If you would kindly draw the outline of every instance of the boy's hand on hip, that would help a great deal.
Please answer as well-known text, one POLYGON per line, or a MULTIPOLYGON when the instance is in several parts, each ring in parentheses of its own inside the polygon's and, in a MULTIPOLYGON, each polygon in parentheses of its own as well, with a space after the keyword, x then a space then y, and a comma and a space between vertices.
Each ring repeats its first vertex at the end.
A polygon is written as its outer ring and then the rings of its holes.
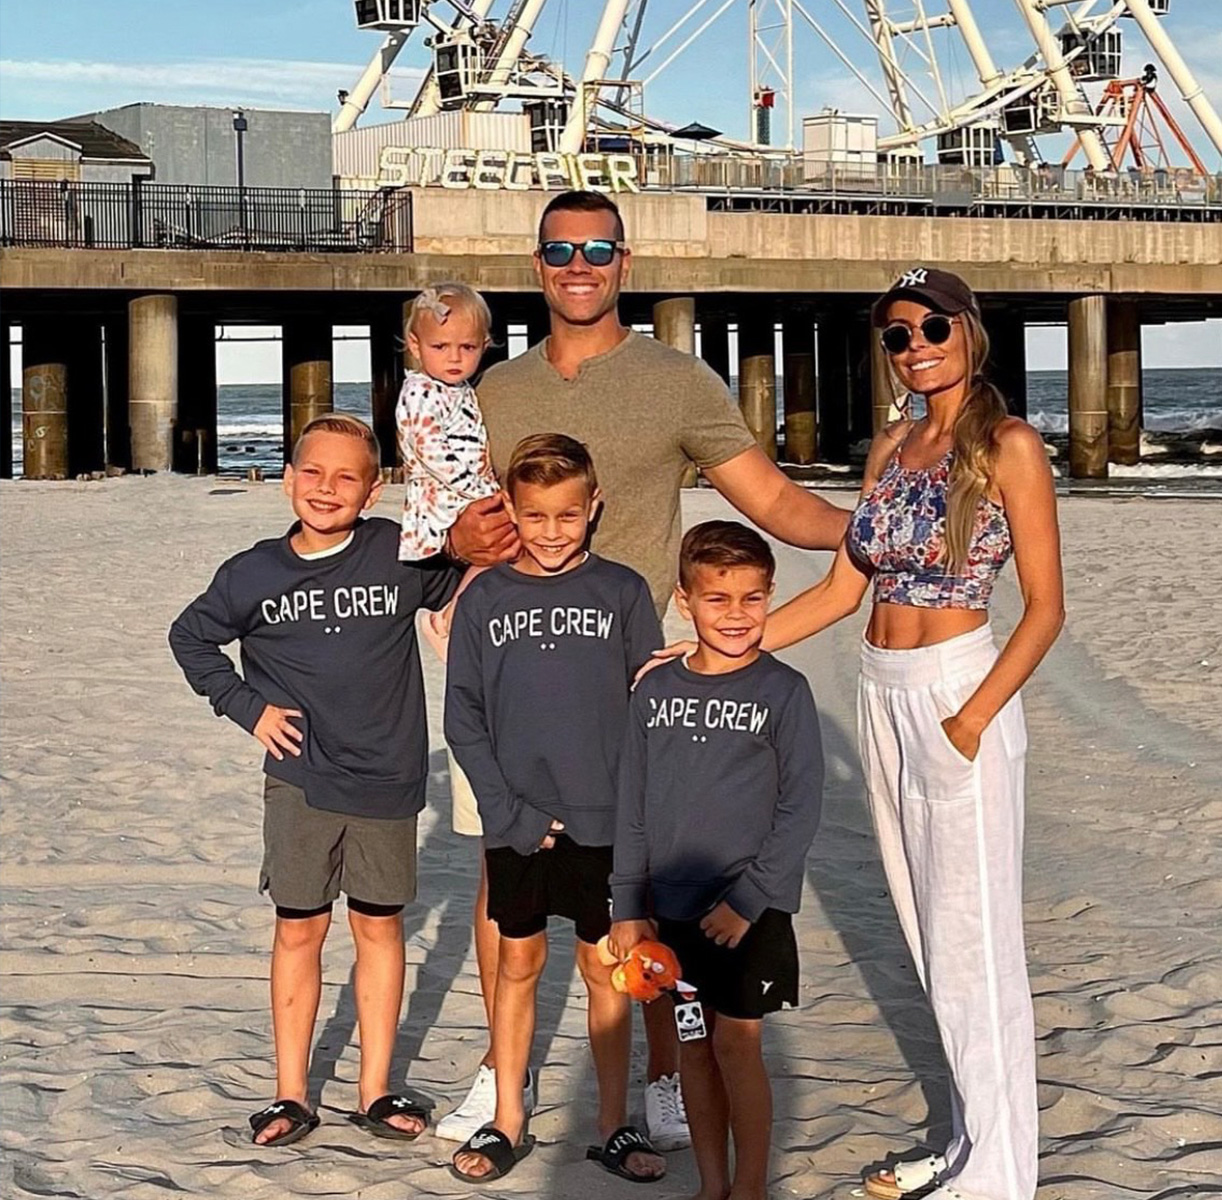
POLYGON ((645 940, 657 940, 657 931, 653 922, 645 919, 632 919, 613 922, 608 937, 609 949, 621 960, 625 960, 638 943, 645 940))
POLYGON ((298 710, 285 709, 268 703, 251 733, 277 761, 282 761, 286 751, 295 757, 300 755, 301 751, 299 743, 303 740, 303 734, 288 718, 304 715, 298 710))
POLYGON ((701 920, 700 926, 704 933, 718 944, 731 949, 735 948, 751 927, 751 922, 741 916, 723 900, 701 920))
POLYGON ((557 820, 553 820, 550 826, 549 833, 542 839, 539 849, 548 850, 554 848, 556 841, 556 835, 562 832, 565 827, 563 823, 557 820))
POLYGON ((470 564, 486 567, 515 558, 520 550, 518 535, 505 507, 503 495, 499 494, 474 501, 464 509, 450 529, 448 537, 448 546, 457 557, 470 564))

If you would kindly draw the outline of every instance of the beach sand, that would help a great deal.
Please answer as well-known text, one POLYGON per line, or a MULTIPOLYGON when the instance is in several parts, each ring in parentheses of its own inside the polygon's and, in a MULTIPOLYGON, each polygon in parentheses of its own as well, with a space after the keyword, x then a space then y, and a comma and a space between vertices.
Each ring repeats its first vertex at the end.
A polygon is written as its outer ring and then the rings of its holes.
MULTIPOLYGON (((356 1100, 351 941, 341 918, 329 941, 313 1078, 324 1126, 299 1147, 265 1152, 249 1145, 245 1117, 272 1098, 266 979, 272 908, 254 892, 260 853, 259 747, 190 692, 166 650, 166 626, 226 556, 286 527, 288 510, 278 487, 158 476, 82 484, 0 483, 3 746, 2 1196, 111 1198, 343 1196, 374 1200, 473 1194, 445 1170, 454 1146, 427 1136, 410 1146, 372 1140, 342 1120, 356 1100)), ((1217 1195, 1222 1170, 1222 661, 1217 604, 1222 587, 1222 509, 1214 502, 1072 499, 1062 503, 1070 617, 1065 634, 1025 694, 1030 731, 1026 917, 1037 1024, 1043 1140, 1041 1200, 1217 1195)), ((821 707, 830 771, 825 820, 811 857, 798 933, 803 955, 801 1006, 769 1022, 765 1044, 775 1079, 774 1197, 854 1196, 864 1166, 947 1129, 949 1103, 934 1029, 903 949, 868 824, 853 733, 854 679, 863 614, 786 656, 809 674, 821 707)), ((462 1094, 485 1044, 468 920, 475 883, 475 845, 450 833, 443 754, 433 751, 429 807, 421 823, 420 902, 408 911, 408 994, 394 1077, 448 1110, 462 1094)), ((595 1105, 582 1002, 566 933, 553 940, 534 1059, 540 1070, 539 1149, 507 1180, 479 1194, 592 1199, 637 1193, 584 1161, 595 1105)), ((820 577, 828 556, 780 550, 781 598, 820 577)), ((690 1153, 678 1154, 655 1197, 689 1195, 696 1183, 690 1153)), ((1007 631, 1020 608, 1012 568, 1000 586, 995 623, 1007 631)), ((712 492, 684 496, 689 522, 725 511, 712 492)), ((433 727, 438 723, 437 669, 429 663, 433 727)), ((393 517, 400 489, 391 489, 378 511, 393 517)))

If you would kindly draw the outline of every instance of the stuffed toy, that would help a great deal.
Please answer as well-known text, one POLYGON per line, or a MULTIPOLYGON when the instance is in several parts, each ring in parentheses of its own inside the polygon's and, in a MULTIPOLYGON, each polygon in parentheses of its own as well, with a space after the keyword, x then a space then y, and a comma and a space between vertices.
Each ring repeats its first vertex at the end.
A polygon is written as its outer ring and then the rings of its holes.
POLYGON ((648 1003, 658 998, 662 993, 679 985, 681 969, 677 957, 670 948, 657 941, 640 941, 625 959, 621 960, 610 950, 608 938, 604 937, 597 943, 597 951, 600 962, 607 966, 616 965, 610 978, 616 990, 627 994, 633 999, 648 1003))

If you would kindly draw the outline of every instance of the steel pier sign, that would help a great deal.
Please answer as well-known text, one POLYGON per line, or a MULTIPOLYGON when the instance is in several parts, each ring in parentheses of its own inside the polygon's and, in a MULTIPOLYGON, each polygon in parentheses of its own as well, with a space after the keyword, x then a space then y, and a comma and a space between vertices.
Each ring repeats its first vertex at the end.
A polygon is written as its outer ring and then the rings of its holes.
POLYGON ((530 154, 515 151, 386 146, 380 151, 378 182, 380 187, 439 186, 456 190, 588 190, 611 193, 639 192, 636 159, 627 154, 564 154, 549 152, 530 154))

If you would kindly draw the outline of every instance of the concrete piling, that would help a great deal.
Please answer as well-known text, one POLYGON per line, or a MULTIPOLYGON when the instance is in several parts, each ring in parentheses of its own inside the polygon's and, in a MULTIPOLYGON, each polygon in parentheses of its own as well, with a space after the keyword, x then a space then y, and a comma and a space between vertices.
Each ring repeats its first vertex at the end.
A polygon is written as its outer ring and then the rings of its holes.
POLYGON ((217 469, 217 402, 216 323, 212 313, 181 315, 179 326, 179 368, 180 392, 175 441, 175 470, 186 474, 215 474, 217 469))
POLYGON ((24 463, 23 474, 26 479, 64 479, 68 477, 68 387, 69 367, 64 350, 66 341, 56 323, 49 319, 28 319, 23 324, 22 413, 24 463))
POLYGON ((892 410, 903 396, 902 390, 892 376, 889 364, 889 357, 876 331, 871 328, 869 340, 870 360, 871 436, 875 435, 889 423, 893 416, 892 410))
POLYGON ((102 330, 99 320, 84 316, 78 319, 65 321, 61 327, 68 367, 68 475, 73 477, 102 470, 105 465, 105 438, 102 330))
POLYGON ((1005 398, 1010 414, 1026 419, 1028 408, 1026 362, 1026 325, 1021 316, 1007 308, 984 313, 990 344, 989 360, 985 367, 986 377, 995 384, 1005 398))
POLYGON ((104 326, 104 370, 106 467, 123 471, 132 469, 131 434, 129 420, 129 319, 126 313, 108 316, 104 326))
POLYGON ((1127 298, 1110 297, 1107 304, 1107 378, 1108 458, 1110 462, 1131 465, 1140 462, 1140 452, 1142 399, 1141 332, 1140 315, 1136 301, 1127 298))
POLYGON ((1070 472, 1072 478, 1106 478, 1108 458, 1107 343, 1106 296, 1090 295, 1070 300, 1068 307, 1069 392, 1068 397, 1070 443, 1069 448, 1070 472))
POLYGON ((695 354, 695 301, 693 297, 677 297, 656 302, 653 307, 653 324, 655 337, 666 344, 685 353, 695 354))
POLYGON ((817 404, 818 459, 823 462, 844 463, 848 461, 849 435, 849 411, 852 388, 852 372, 850 366, 847 323, 842 316, 823 315, 819 319, 816 331, 818 355, 817 404))
POLYGON ((286 320, 282 328, 282 346, 284 425, 286 434, 284 451, 286 464, 291 460, 292 449, 305 426, 316 417, 333 411, 332 366, 332 327, 329 319, 311 314, 302 314, 286 320))
POLYGON ((816 461, 817 443, 815 359, 808 350, 785 354, 783 365, 783 403, 785 438, 785 461, 801 465, 808 465, 816 461))
POLYGON ((373 427, 380 446, 380 463, 382 467, 394 468, 399 460, 395 411, 404 373, 403 353, 404 339, 403 311, 400 305, 395 305, 379 311, 370 321, 371 404, 373 427))
POLYGON ((12 420, 12 391, 10 337, 10 324, 6 321, 0 321, 0 406, 0 421, 3 425, 3 442, 0 446, 0 478, 12 479, 13 473, 12 420))
POLYGON ((770 312, 741 313, 738 325, 739 385, 739 402, 747 426, 770 459, 777 460, 774 322, 770 312))
POLYGON ((128 359, 128 399, 132 468, 138 471, 170 470, 173 465, 174 426, 177 418, 178 396, 178 302, 175 295, 148 295, 134 298, 128 305, 129 350, 128 359))
POLYGON ((724 313, 717 311, 709 311, 701 307, 699 317, 701 333, 700 338, 702 360, 728 384, 731 376, 728 329, 728 321, 724 313))

